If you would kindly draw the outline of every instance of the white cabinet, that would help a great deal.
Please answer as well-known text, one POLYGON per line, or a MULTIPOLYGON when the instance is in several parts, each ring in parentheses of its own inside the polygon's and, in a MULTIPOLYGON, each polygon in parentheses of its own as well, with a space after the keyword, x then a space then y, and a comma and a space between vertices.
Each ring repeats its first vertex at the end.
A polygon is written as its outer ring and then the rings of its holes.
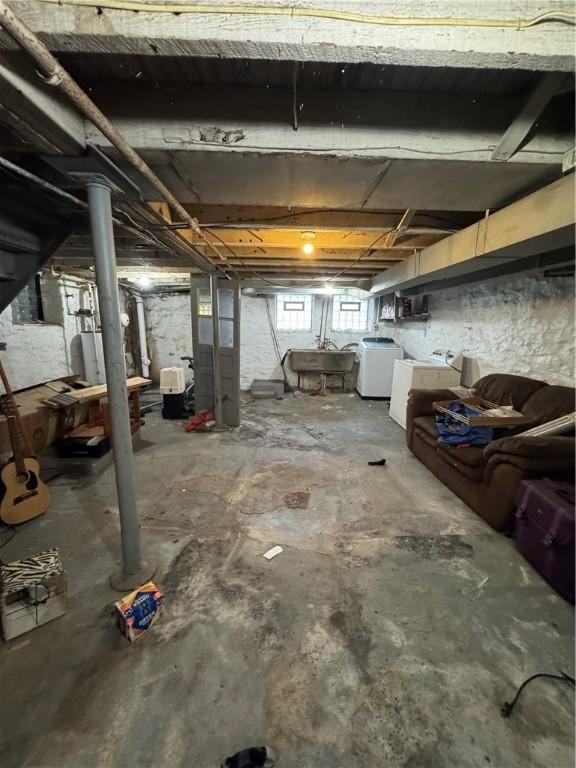
POLYGON ((461 373, 447 365, 424 361, 414 360, 395 360, 394 365, 391 399, 390 404, 390 415, 401 427, 406 428, 406 410, 408 398, 408 394, 411 389, 426 389, 449 388, 459 385, 461 373))
POLYGON ((396 345, 392 339, 375 337, 366 337, 360 342, 357 354, 359 364, 357 384, 356 388, 360 396, 366 398, 387 398, 391 396, 393 372, 393 365, 396 360, 403 358, 404 352, 402 348, 396 345))

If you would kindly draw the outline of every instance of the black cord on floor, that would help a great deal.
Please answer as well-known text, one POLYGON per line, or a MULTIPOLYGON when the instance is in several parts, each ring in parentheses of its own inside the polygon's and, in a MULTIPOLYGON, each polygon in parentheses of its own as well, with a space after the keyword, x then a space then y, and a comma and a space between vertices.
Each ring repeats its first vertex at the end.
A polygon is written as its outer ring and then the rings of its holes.
POLYGON ((508 718, 510 717, 517 702, 524 688, 533 680, 541 677, 559 680, 569 684, 574 688, 576 683, 575 679, 563 672, 559 675, 544 673, 539 673, 532 676, 525 680, 519 688, 512 702, 505 702, 501 709, 501 713, 504 718, 508 718))

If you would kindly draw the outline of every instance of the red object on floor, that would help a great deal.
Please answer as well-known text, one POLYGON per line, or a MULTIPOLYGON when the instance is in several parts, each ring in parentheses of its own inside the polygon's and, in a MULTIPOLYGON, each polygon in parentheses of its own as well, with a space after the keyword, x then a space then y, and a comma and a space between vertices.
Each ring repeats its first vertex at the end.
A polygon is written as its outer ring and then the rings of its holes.
POLYGON ((210 410, 201 410, 185 424, 184 428, 186 432, 194 432, 207 423, 214 420, 214 413, 210 410))

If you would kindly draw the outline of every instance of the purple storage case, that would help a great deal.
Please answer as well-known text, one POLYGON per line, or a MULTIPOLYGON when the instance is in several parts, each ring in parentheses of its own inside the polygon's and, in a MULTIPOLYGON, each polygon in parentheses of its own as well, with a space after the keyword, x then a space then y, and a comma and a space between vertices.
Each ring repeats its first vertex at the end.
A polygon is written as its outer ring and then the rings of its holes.
POLYGON ((537 479, 521 481, 516 497, 517 507, 514 537, 519 550, 533 566, 562 596, 573 604, 575 600, 575 529, 574 486, 567 482, 554 481, 547 479, 537 479))

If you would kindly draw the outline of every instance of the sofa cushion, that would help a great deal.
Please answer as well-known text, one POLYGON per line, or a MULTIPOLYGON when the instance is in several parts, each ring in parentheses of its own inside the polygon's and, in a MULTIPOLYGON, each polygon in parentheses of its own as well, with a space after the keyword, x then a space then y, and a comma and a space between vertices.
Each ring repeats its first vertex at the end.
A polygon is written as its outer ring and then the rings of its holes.
POLYGON ((435 443, 439 437, 434 416, 419 416, 414 419, 414 427, 424 433, 428 437, 432 437, 435 443))
POLYGON ((464 448, 460 448, 438 444, 438 452, 440 457, 455 470, 465 477, 476 482, 483 482, 485 462, 484 461, 482 448, 472 446, 464 448))
POLYGON ((439 448, 446 453, 453 459, 470 467, 484 467, 487 460, 484 455, 484 447, 471 446, 465 447, 461 447, 448 445, 444 445, 440 443, 439 448))
POLYGON ((517 410, 523 411, 523 406, 535 392, 546 386, 545 382, 520 376, 505 374, 490 374, 479 379, 473 386, 475 393, 486 400, 501 405, 511 405, 517 410))
POLYGON ((440 458, 465 477, 476 482, 482 482, 485 463, 483 452, 483 448, 470 446, 462 448, 438 443, 438 434, 434 416, 419 416, 414 421, 414 427, 417 435, 421 438, 423 442, 437 450, 440 458))
POLYGON ((542 424, 565 415, 569 415, 576 410, 575 399, 575 392, 574 388, 564 386, 550 385, 536 391, 528 400, 522 410, 525 415, 530 417, 538 424, 542 424))

